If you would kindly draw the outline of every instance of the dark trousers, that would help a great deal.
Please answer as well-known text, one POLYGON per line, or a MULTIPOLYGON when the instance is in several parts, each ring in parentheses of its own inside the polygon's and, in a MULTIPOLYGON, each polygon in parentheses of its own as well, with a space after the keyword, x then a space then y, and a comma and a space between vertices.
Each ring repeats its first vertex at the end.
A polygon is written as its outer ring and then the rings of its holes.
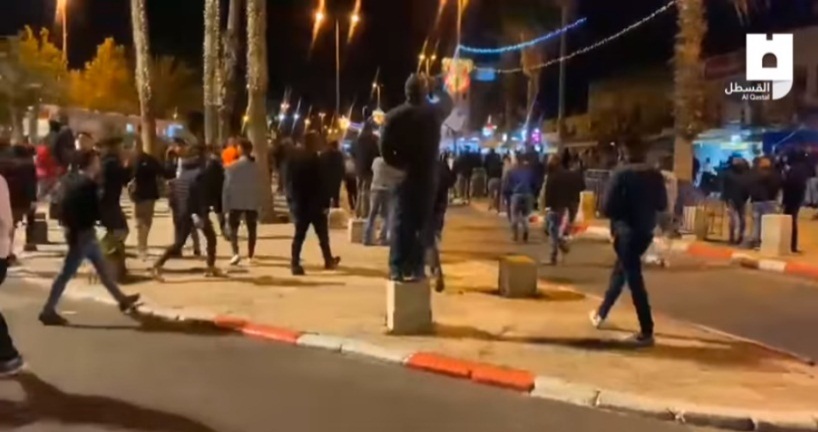
MULTIPOLYGON (((19 354, 15 347, 12 339, 10 335, 7 323, 1 312, 0 315, 0 362, 3 362, 11 360, 19 356, 19 354)), ((8 265, 8 261, 5 257, 0 260, 0 284, 4 283, 7 273, 8 265)))
POLYGON ((791 248, 791 251, 794 252, 798 251, 798 217, 800 210, 800 205, 784 205, 784 214, 791 216, 792 220, 791 248))
POLYGON ((348 202, 351 211, 354 212, 357 210, 357 200, 358 196, 357 181, 356 177, 349 175, 347 175, 344 180, 344 183, 347 194, 348 202))
POLYGON ((425 188, 408 185, 404 183, 397 188, 393 210, 394 219, 391 227, 389 263, 391 275, 398 278, 409 277, 425 278, 424 257, 428 244, 427 228, 432 215, 432 198, 428 192, 435 188, 425 188))
POLYGON ((291 265, 294 267, 299 266, 301 261, 301 253, 308 229, 311 225, 318 238, 325 264, 333 260, 330 244, 328 222, 327 214, 321 210, 300 211, 296 208, 293 213, 294 219, 295 232, 291 248, 291 265))
POLYGON ((238 232, 240 224, 243 218, 246 225, 248 234, 248 257, 253 258, 257 239, 258 212, 253 210, 231 210, 228 215, 229 233, 233 255, 239 255, 238 236, 238 232))
MULTIPOLYGON (((200 239, 197 230, 191 229, 189 236, 193 244, 194 254, 199 255, 201 252, 200 239)), ((174 228, 174 239, 179 236, 180 229, 179 224, 180 219, 175 208, 171 206, 172 219, 174 228)), ((180 249, 176 256, 181 256, 181 249, 180 249)))
POLYGON ((331 205, 331 208, 340 208, 340 194, 341 184, 343 180, 333 181, 329 193, 331 205))
POLYGON ((650 304, 642 272, 642 265, 641 258, 652 242, 653 238, 651 232, 638 232, 625 225, 615 224, 613 228, 614 242, 614 248, 617 258, 613 268, 608 289, 598 312, 599 317, 605 319, 621 294, 626 282, 630 290, 633 303, 636 310, 642 334, 646 336, 653 336, 653 323, 650 304))
MULTIPOLYGON (((158 261, 156 262, 155 267, 160 268, 172 257, 180 254, 189 236, 193 235, 197 230, 190 215, 176 217, 175 222, 176 229, 174 243, 168 247, 158 261)), ((206 262, 208 267, 214 267, 216 258, 216 234, 211 221, 207 217, 203 217, 201 231, 205 237, 207 256, 206 262)))

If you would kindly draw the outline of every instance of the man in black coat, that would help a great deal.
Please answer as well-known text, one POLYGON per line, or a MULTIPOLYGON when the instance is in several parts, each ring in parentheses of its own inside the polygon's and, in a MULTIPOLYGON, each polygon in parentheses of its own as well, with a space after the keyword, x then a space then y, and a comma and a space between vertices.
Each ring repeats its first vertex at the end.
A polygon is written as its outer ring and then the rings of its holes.
POLYGON ((375 159, 380 155, 378 145, 378 139, 373 130, 373 125, 368 121, 365 122, 360 135, 352 148, 352 155, 354 159, 357 181, 357 190, 358 192, 356 204, 355 214, 357 218, 365 218, 369 214, 370 198, 370 193, 373 175, 372 166, 375 159))
POLYGON ((106 232, 102 240, 103 251, 107 257, 112 258, 120 267, 117 273, 120 279, 125 277, 125 241, 129 232, 127 220, 121 205, 121 194, 126 185, 130 182, 132 174, 129 165, 124 164, 120 148, 121 138, 111 138, 99 142, 98 147, 104 152, 101 159, 102 169, 102 191, 100 205, 101 217, 100 221, 106 232))
MULTIPOLYGON (((382 136, 381 153, 386 163, 406 173, 405 178, 396 188, 396 201, 389 261, 390 277, 394 280, 416 280, 425 278, 424 259, 427 240, 424 235, 431 218, 438 179, 436 170, 442 125, 452 108, 452 99, 443 91, 437 92, 437 100, 429 100, 429 90, 432 84, 427 76, 412 74, 407 81, 405 88, 407 101, 387 113, 382 136)), ((434 81, 435 89, 442 87, 442 82, 434 81)))
POLYGON ((291 270, 293 275, 298 276, 304 275, 305 271, 301 263, 301 253, 308 229, 311 225, 318 237, 324 261, 325 269, 330 270, 337 268, 341 258, 333 256, 330 245, 328 221, 329 197, 327 193, 327 178, 322 166, 322 161, 319 152, 322 140, 321 136, 315 132, 311 132, 306 135, 303 147, 294 149, 288 158, 288 166, 286 170, 286 187, 287 195, 290 201, 292 215, 294 219, 295 232, 291 248, 291 270))
MULTIPOLYGON (((330 199, 330 204, 331 208, 340 208, 340 191, 345 175, 345 165, 344 156, 339 147, 338 141, 331 141, 324 152, 321 153, 322 165, 327 177, 326 183, 328 196, 330 199)), ((371 178, 370 183, 371 188, 371 178)))
POLYGON ((791 252, 795 253, 799 253, 798 244, 798 217, 800 209, 803 204, 806 195, 807 181, 815 174, 813 169, 807 162, 806 155, 802 152, 794 152, 787 156, 787 163, 783 177, 782 192, 783 192, 782 201, 784 214, 791 216, 792 220, 791 252))
POLYGON ((203 171, 204 183, 206 187, 205 192, 205 203, 209 209, 213 211, 216 215, 222 237, 228 239, 226 228, 226 219, 223 211, 222 200, 222 192, 225 175, 225 171, 219 153, 211 147, 208 147, 203 171))
POLYGON ((729 236, 729 242, 732 244, 743 244, 746 227, 746 208, 750 194, 749 189, 750 173, 749 165, 746 160, 740 157, 735 157, 730 160, 730 165, 724 174, 722 198, 726 204, 730 218, 729 227, 730 231, 729 236))

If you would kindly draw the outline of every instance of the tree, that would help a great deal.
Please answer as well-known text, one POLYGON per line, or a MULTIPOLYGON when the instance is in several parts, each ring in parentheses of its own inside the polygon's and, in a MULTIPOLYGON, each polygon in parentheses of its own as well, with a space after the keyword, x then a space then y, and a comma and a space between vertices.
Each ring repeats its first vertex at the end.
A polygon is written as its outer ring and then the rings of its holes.
POLYGON ((221 77, 220 58, 220 0, 205 0, 204 25, 204 74, 203 81, 204 93, 205 139, 206 144, 214 144, 218 134, 218 119, 220 98, 219 94, 221 87, 219 82, 221 77))
POLYGON ((146 0, 130 0, 132 29, 136 61, 135 74, 140 110, 142 145, 141 149, 147 153, 156 155, 158 151, 156 144, 156 122, 153 110, 153 98, 151 74, 152 70, 149 39, 149 29, 145 4, 146 0))
POLYGON ((69 98, 72 104, 89 109, 108 112, 133 113, 137 112, 138 100, 134 83, 133 71, 129 63, 124 46, 117 45, 112 38, 107 38, 98 46, 95 57, 85 65, 84 69, 70 72, 70 85, 69 98))
POLYGON ((267 27, 266 23, 267 15, 266 0, 247 0, 246 12, 247 16, 247 41, 248 46, 247 55, 248 70, 247 74, 248 94, 248 135, 253 144, 257 165, 262 170, 263 188, 262 205, 260 221, 267 223, 272 222, 274 218, 271 174, 268 168, 269 148, 267 137, 266 98, 268 87, 268 74, 266 33, 267 27))
MULTIPOLYGON (((674 143, 674 172, 678 179, 691 182, 693 173, 693 140, 704 128, 705 107, 703 66, 701 57, 703 41, 708 30, 704 0, 681 0, 676 3, 678 10, 678 33, 676 39, 674 62, 675 95, 674 100, 675 127, 676 135, 674 143)), ((734 6, 738 15, 742 20, 748 16, 753 0, 730 0, 734 6)))
POLYGON ((202 87, 199 83, 199 73, 192 67, 185 62, 171 56, 161 56, 153 59, 151 66, 152 87, 154 91, 153 104, 155 114, 159 118, 172 118, 175 114, 180 112, 185 113, 202 110, 202 87))
POLYGON ((227 29, 223 36, 222 58, 221 62, 222 70, 219 110, 219 134, 220 142, 225 142, 230 134, 234 133, 233 127, 234 111, 239 86, 238 71, 240 42, 239 34, 241 22, 241 13, 243 9, 243 0, 230 0, 229 7, 227 29))

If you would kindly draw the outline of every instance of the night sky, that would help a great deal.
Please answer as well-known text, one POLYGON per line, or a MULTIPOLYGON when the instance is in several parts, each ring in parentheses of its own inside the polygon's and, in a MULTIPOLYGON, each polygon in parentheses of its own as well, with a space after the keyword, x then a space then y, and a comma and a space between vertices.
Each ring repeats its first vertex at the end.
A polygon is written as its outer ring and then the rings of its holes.
MULTIPOLYGON (((444 15, 438 28, 432 28, 439 0, 363 0, 361 25, 353 41, 347 45, 342 24, 342 105, 348 106, 356 96, 359 104, 368 100, 375 71, 380 65, 385 105, 391 106, 402 101, 402 86, 407 75, 415 70, 423 41, 429 36, 438 41, 443 55, 452 53, 454 30, 454 1, 444 15)), ((334 105, 334 35, 328 25, 310 55, 309 49, 312 27, 312 16, 318 0, 269 0, 270 99, 280 99, 285 87, 293 88, 294 101, 303 96, 305 105, 314 104, 314 110, 331 110, 334 105)), ((675 11, 671 11, 617 42, 569 63, 569 111, 583 111, 588 83, 591 79, 646 64, 666 62, 670 59, 675 29, 675 11)), ((199 66, 203 34, 203 0, 147 0, 153 54, 171 54, 185 58, 199 66)), ((72 67, 79 67, 92 56, 96 45, 109 35, 128 46, 131 42, 128 0, 70 0, 70 61, 72 67)), ((749 26, 742 27, 727 0, 709 0, 711 30, 706 43, 707 53, 718 53, 741 47, 747 31, 782 29, 795 24, 804 24, 813 18, 813 0, 771 0, 771 8, 755 16, 749 26)), ((577 15, 587 17, 589 22, 580 30, 571 34, 570 47, 579 48, 614 33, 665 4, 668 0, 579 0, 577 15)), ((37 27, 54 25, 54 0, 2 0, 12 3, 11 11, 0 14, 0 35, 13 34, 28 23, 37 27)), ((496 10, 497 2, 515 0, 472 0, 464 24, 464 43, 483 46, 496 44, 499 27, 496 10)), ((545 70, 540 101, 547 113, 556 113, 557 71, 555 67, 545 70)), ((326 0, 330 16, 348 17, 355 0, 326 0)))

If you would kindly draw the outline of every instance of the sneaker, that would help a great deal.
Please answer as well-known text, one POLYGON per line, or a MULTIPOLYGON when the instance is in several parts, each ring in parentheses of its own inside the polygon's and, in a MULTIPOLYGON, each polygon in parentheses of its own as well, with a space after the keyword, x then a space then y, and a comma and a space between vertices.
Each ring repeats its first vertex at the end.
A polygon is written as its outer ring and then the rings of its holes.
POLYGON ((301 265, 295 265, 291 267, 291 272, 293 276, 304 276, 306 273, 304 269, 301 265))
POLYGON ((601 329, 603 324, 605 320, 600 316, 596 310, 592 310, 589 314, 589 319, 593 327, 597 329, 601 329))
POLYGON ((0 362, 0 378, 6 378, 14 376, 20 373, 25 367, 25 363, 21 356, 17 355, 17 356, 11 359, 6 361, 0 362))
POLYGON ((333 257, 332 259, 326 262, 325 263, 325 270, 333 270, 337 269, 341 261, 341 257, 333 257))
POLYGON ((60 315, 55 311, 49 312, 42 312, 38 318, 41 323, 46 326, 65 326, 69 324, 69 321, 60 315))
POLYGON ((139 305, 139 301, 142 295, 138 294, 133 294, 125 297, 124 300, 119 303, 119 308, 123 313, 127 313, 131 311, 139 305))
POLYGON ((561 239, 558 244, 558 247, 560 251, 564 254, 566 254, 570 253, 570 247, 568 243, 565 239, 561 239))
POLYGON ((205 270, 205 274, 203 275, 207 278, 223 277, 223 274, 220 269, 219 269, 215 267, 210 267, 205 270))
POLYGON ((640 348, 644 348, 651 347, 655 345, 655 341, 653 335, 645 335, 640 332, 629 336, 622 341, 640 348))
POLYGON ((237 265, 241 262, 241 258, 240 255, 236 254, 238 255, 234 255, 230 261, 230 265, 232 266, 236 266, 237 265))

